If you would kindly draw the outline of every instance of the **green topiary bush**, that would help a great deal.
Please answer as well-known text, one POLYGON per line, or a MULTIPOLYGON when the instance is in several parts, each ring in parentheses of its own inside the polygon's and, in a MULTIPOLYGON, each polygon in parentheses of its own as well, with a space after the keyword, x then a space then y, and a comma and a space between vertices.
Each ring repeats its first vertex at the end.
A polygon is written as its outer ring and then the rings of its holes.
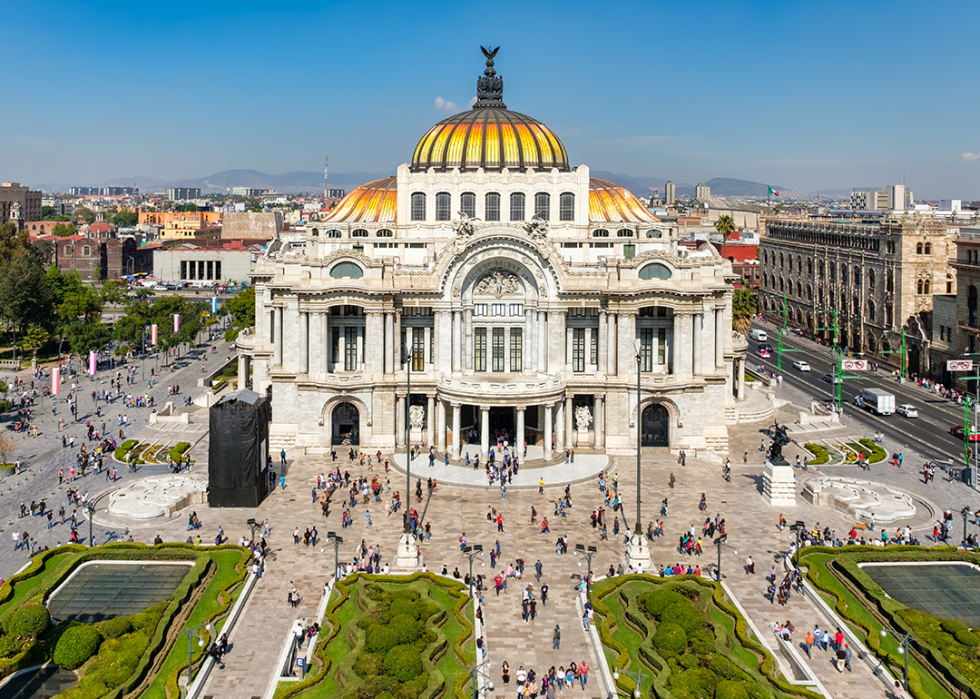
POLYGON ((407 615, 397 615, 392 618, 389 626, 395 633, 397 640, 396 645, 402 645, 414 643, 418 639, 422 629, 422 623, 407 615))
POLYGON ((698 667, 672 675, 668 683, 671 689, 675 690, 675 694, 685 693, 692 699, 713 699, 717 681, 716 676, 705 668, 698 667))
POLYGON ((419 619, 422 614, 421 605, 408 599, 400 598, 396 598, 390 606, 389 613, 392 619, 397 616, 403 615, 415 620, 419 619))
POLYGON ((669 622, 665 622, 658 625, 654 638, 654 644, 661 653, 666 656, 677 655, 683 652, 687 647, 687 636, 683 628, 674 623, 669 622))
POLYGON ((830 453, 823 447, 813 443, 807 443, 803 446, 815 457, 807 463, 810 465, 822 465, 827 463, 830 459, 830 453))
POLYGON ((375 653, 386 654, 399 643, 399 635, 394 627, 375 625, 369 632, 367 638, 367 646, 369 651, 375 653))
POLYGON ((960 631, 955 632, 954 636, 957 642, 968 647, 973 648, 980 646, 980 636, 976 633, 965 629, 960 631))
POLYGON ((97 652, 103 638, 93 626, 81 624, 69 628, 62 634, 55 647, 53 658, 54 662, 61 667, 71 670, 79 667, 97 652))
POLYGON ((418 652, 414 647, 406 645, 398 645, 391 649, 384 661, 385 673, 401 682, 407 682, 421 675, 423 667, 421 658, 418 652))
POLYGON ((699 665, 699 661, 696 655, 690 653, 686 653, 678 658, 678 664, 685 669, 691 669, 699 665))
POLYGON ((131 621, 128 617, 117 617, 104 622, 98 627, 104 638, 111 639, 117 638, 132 632, 133 628, 131 621))
POLYGON ((722 680, 718 682, 715 692, 715 699, 750 699, 746 683, 728 680, 722 680))
POLYGON ((50 615, 46 607, 42 604, 26 604, 13 612, 7 621, 5 628, 7 634, 14 637, 38 637, 50 624, 50 615))
POLYGON ((703 624, 703 620, 701 616, 693 605, 685 600, 685 602, 673 604, 666 608, 661 616, 661 621, 674 623, 681 627, 687 634, 692 634, 698 631, 703 624))
POLYGON ((642 602, 648 614, 655 618, 659 618, 668 607, 679 602, 688 602, 687 598, 677 592, 667 589, 654 591, 642 596, 642 602))
POLYGON ((963 631, 969 631, 969 629, 965 623, 956 619, 945 619, 940 622, 941 628, 946 632, 954 635, 958 632, 963 631))

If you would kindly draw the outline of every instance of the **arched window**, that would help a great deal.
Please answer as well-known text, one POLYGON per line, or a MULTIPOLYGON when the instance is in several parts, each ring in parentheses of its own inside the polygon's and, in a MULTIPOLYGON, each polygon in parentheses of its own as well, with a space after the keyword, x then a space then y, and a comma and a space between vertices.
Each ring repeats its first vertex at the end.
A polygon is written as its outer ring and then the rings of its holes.
POLYGON ((357 229, 351 232, 351 237, 356 237, 360 238, 364 237, 368 237, 368 231, 364 229, 357 229))
POLYGON ((797 255, 797 270, 798 272, 802 272, 802 259, 800 255, 797 255))
POLYGON ((951 275, 947 273, 946 282, 946 294, 953 294, 953 279, 951 275))
POLYGON ((978 294, 976 286, 971 284, 968 289, 968 323, 969 327, 976 328, 978 327, 978 294))
POLYGON ((923 281, 924 280, 920 279, 918 281, 917 279, 917 284, 916 288, 917 290, 917 294, 924 294, 923 290, 924 286, 923 281))
POLYGON ((813 298, 813 289, 812 285, 808 284, 807 287, 807 300, 812 302, 813 298))
POLYGON ((539 192, 534 195, 534 214, 541 219, 546 221, 550 220, 550 194, 546 192, 539 192))
POLYGON ((893 288, 894 284, 893 279, 893 271, 889 269, 886 273, 885 291, 889 293, 893 292, 893 288))
POLYGON ((829 268, 830 274, 830 281, 835 283, 836 279, 836 266, 834 262, 830 262, 829 268))
POLYGON ((925 243, 924 246, 924 254, 927 255, 931 255, 931 243, 925 243))
POLYGON ((436 221, 449 221, 451 218, 451 195, 447 192, 440 192, 436 194, 436 221))
POLYGON ((893 308, 891 304, 886 304, 885 309, 885 327, 891 327, 893 320, 893 308))
POLYGON ((784 268, 784 257, 782 251, 779 256, 779 265, 781 269, 784 268))
POLYGON ((460 203, 460 209, 468 217, 476 217, 476 195, 471 192, 465 192, 461 194, 460 203))
POLYGON ((495 192, 486 193, 485 200, 485 221, 500 221, 500 194, 495 192))
POLYGON ((630 229, 619 229, 617 232, 617 237, 623 238, 626 237, 633 237, 633 231, 630 229))
POLYGON ((575 197, 574 193, 568 192, 560 194, 560 221, 573 221, 575 213, 575 197))
POLYGON ((393 237, 393 232, 388 229, 381 229, 376 232, 376 236, 383 238, 389 238, 393 237))
POLYGON ((525 195, 520 192, 515 192, 510 195, 510 221, 525 221, 525 195))
POLYGON ((411 221, 424 221, 426 217, 426 194, 421 192, 416 192, 411 195, 411 221))
POLYGON ((846 285, 849 281, 849 277, 848 268, 846 264, 842 264, 840 268, 840 279, 842 283, 846 285))
POLYGON ((868 276, 869 290, 874 291, 876 283, 876 274, 873 268, 868 270, 868 276))
POLYGON ((639 270, 639 278, 642 280, 666 280, 671 278, 672 274, 671 270, 666 265, 659 263, 650 263, 639 270))
POLYGON ((868 318, 871 323, 876 322, 876 305, 874 300, 868 300, 868 318))
POLYGON ((796 287, 796 296, 798 297, 802 297, 803 295, 802 288, 802 284, 799 282, 797 282, 796 287))
POLYGON ((779 279, 779 291, 782 292, 784 291, 784 280, 781 276, 779 279))
POLYGON ((860 300, 856 295, 852 301, 852 311, 855 316, 860 316, 860 300))
POLYGON ((609 234, 608 230, 602 229, 597 229, 592 231, 592 237, 603 238, 608 238, 609 234))
POLYGON ((921 242, 916 244, 916 254, 922 254, 923 252, 923 245, 921 242))
POLYGON ((931 280, 929 279, 925 279, 924 282, 924 294, 931 294, 931 280))
POLYGON ((807 274, 811 276, 813 269, 813 264, 812 259, 808 258, 807 259, 807 274))
POLYGON ((861 271, 859 267, 855 267, 853 271, 854 287, 861 287, 861 271))
POLYGON ((311 231, 312 237, 319 237, 319 229, 314 227, 311 231))
POLYGON ((337 279, 345 278, 358 279, 363 277, 363 271, 360 266, 353 262, 340 262, 330 269, 330 277, 337 279))
POLYGON ((662 231, 655 229, 650 229, 646 231, 646 238, 651 239, 658 239, 662 238, 662 231))
POLYGON ((823 277, 825 274, 825 268, 824 261, 820 260, 817 267, 819 277, 823 277))
POLYGON ((339 238, 342 236, 342 232, 337 229, 331 229, 325 232, 325 238, 339 238))

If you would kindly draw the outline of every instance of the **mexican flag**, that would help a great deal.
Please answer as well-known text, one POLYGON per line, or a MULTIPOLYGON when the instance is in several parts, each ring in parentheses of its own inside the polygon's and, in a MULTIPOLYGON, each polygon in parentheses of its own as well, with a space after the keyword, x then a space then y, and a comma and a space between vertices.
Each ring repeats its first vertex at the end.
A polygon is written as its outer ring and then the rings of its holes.
POLYGON ((768 188, 768 194, 769 196, 773 196, 780 197, 779 192, 774 190, 770 185, 768 188))

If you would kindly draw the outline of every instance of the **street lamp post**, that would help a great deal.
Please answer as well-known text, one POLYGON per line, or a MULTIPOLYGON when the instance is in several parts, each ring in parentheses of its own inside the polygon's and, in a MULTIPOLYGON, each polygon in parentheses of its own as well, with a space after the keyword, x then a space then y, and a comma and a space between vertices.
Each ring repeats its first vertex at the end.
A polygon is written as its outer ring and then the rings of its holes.
POLYGON ((414 358, 412 348, 406 343, 404 355, 407 357, 406 366, 406 380, 407 382, 405 404, 405 430, 406 452, 406 506, 403 515, 404 533, 409 534, 411 530, 410 527, 409 515, 411 499, 411 426, 410 418, 411 398, 411 379, 412 363, 414 358))
POLYGON ((963 539, 962 539, 964 547, 966 546, 967 538, 967 534, 968 518, 971 512, 969 506, 964 506, 961 511, 961 515, 963 516, 963 539))
POLYGON ((796 543, 796 556, 798 556, 800 547, 800 532, 805 529, 805 524, 802 520, 797 520, 794 524, 790 525, 790 530, 795 533, 796 543))
POLYGON ((641 505, 641 457, 642 435, 642 411, 641 378, 642 347, 638 344, 635 345, 636 355, 635 355, 637 374, 637 404, 636 427, 637 440, 636 445, 636 518, 634 532, 639 532, 642 530, 641 505))
MULTIPOLYGON (((473 565, 475 558, 483 556, 483 546, 480 544, 466 545, 462 550, 469 560, 469 577, 470 581, 469 590, 470 595, 472 596, 473 576, 473 565)), ((481 562, 481 566, 485 566, 486 564, 481 562)))
MULTIPOLYGON (((587 548, 581 544, 576 544, 574 554, 576 556, 582 555, 586 560, 588 568, 588 573, 590 580, 591 578, 593 557, 597 554, 597 547, 591 545, 587 548)), ((582 561, 578 561, 578 566, 582 565, 582 561)))
POLYGON ((95 511, 95 507, 93 501, 89 501, 86 506, 86 512, 88 515, 89 532, 88 543, 89 547, 93 547, 93 520, 95 511))
MULTIPOLYGON (((188 691, 191 685, 192 681, 193 646, 193 638, 198 629, 204 627, 209 634, 212 630, 211 622, 206 622, 193 627, 189 627, 185 629, 188 639, 188 662, 187 685, 188 691)), ((199 637, 198 647, 204 648, 205 643, 203 637, 199 637)))
POLYGON ((901 638, 898 649, 898 653, 903 656, 904 664, 904 677, 903 686, 907 693, 909 690, 909 684, 908 679, 909 675, 908 670, 909 642, 911 635, 908 633, 901 633, 886 626, 879 632, 882 638, 886 637, 889 632, 897 638, 901 638))
POLYGON ((733 546, 727 543, 727 533, 718 537, 714 542, 718 550, 718 557, 717 568, 718 582, 721 583, 722 579, 721 567, 722 551, 722 547, 727 547, 732 549, 735 555, 738 554, 737 549, 733 546))
POLYGON ((329 543, 333 543, 335 551, 335 577, 339 579, 339 545, 343 543, 343 538, 336 535, 336 533, 332 531, 328 531, 327 536, 327 540, 329 543))
MULTIPOLYGON (((485 666, 488 670, 492 668, 492 663, 488 660, 484 660, 483 662, 479 662, 470 668, 471 672, 471 681, 473 689, 473 699, 479 699, 479 693, 478 676, 482 676, 488 680, 487 690, 493 691, 494 687, 493 683, 486 671, 482 669, 485 666)), ((483 694, 486 696, 486 689, 483 694)))
POLYGON ((636 681, 636 686, 633 692, 633 696, 637 699, 640 699, 642 692, 642 681, 644 677, 649 678, 653 676, 643 672, 642 664, 638 664, 638 668, 636 671, 622 670, 614 670, 613 675, 614 680, 618 680, 621 675, 626 675, 632 678, 636 681))
POLYGON ((255 537, 255 529, 262 525, 259 525, 254 518, 249 518, 246 523, 250 527, 251 531, 251 542, 254 543, 255 537))

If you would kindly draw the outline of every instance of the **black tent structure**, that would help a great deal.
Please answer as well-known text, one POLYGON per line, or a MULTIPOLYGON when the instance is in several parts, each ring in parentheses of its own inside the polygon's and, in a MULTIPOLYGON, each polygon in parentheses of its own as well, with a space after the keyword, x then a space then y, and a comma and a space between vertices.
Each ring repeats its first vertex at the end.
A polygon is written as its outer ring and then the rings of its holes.
POLYGON ((271 418, 271 405, 266 397, 247 389, 241 389, 222 398, 210 408, 209 478, 208 501, 210 507, 257 507, 269 492, 269 425, 271 418))

